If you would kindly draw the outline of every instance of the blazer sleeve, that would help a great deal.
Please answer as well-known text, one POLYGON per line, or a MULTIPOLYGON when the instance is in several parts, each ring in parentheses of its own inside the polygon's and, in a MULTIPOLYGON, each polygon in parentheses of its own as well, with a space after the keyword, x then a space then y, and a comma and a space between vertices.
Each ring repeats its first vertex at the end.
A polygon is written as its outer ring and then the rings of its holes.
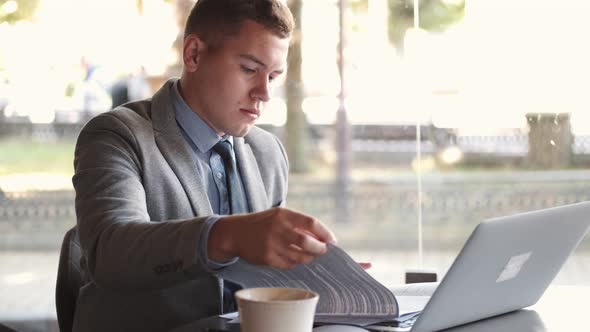
POLYGON ((128 291, 165 288, 192 279, 212 277, 204 262, 199 258, 198 249, 199 241, 207 216, 183 220, 169 220, 154 222, 150 219, 146 202, 146 195, 142 182, 143 176, 139 145, 133 132, 126 123, 113 114, 105 113, 91 120, 80 133, 75 150, 73 183, 76 193, 75 205, 81 245, 86 261, 85 263, 90 276, 99 286, 124 292, 128 291))

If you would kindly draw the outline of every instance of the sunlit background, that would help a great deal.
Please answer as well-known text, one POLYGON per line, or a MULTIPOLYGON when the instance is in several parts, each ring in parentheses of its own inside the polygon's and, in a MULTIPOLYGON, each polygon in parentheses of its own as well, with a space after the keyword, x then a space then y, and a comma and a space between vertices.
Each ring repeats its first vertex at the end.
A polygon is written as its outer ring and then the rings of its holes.
MULTIPOLYGON (((590 48, 586 47, 590 2, 583 0, 288 0, 293 9, 302 4, 300 15, 296 13, 301 38, 292 47, 289 74, 301 71, 301 82, 289 75, 260 120, 260 125, 278 135, 286 145, 292 167, 288 205, 319 217, 335 231, 341 245, 357 260, 373 262, 370 274, 386 285, 404 283, 404 272, 412 267, 433 270, 442 278, 474 226, 484 218, 589 200, 590 171, 590 48)), ((60 245, 64 232, 75 224, 71 179, 73 150, 78 132, 88 119, 125 101, 149 97, 167 78, 179 75, 179 35, 193 0, 0 0, 0 322, 24 331, 56 331, 54 289, 60 245)), ((590 242, 586 239, 560 272, 554 283, 590 285, 590 242)))

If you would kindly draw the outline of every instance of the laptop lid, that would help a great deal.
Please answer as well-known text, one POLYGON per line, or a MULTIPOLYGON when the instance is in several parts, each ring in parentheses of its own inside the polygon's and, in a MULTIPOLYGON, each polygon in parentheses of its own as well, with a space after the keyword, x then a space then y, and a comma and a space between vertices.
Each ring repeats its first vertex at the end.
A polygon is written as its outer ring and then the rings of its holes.
POLYGON ((456 326, 527 307, 536 303, 555 277, 567 259, 587 233, 590 226, 590 202, 580 203, 486 220, 478 225, 474 230, 412 328, 413 332, 434 331, 456 326))

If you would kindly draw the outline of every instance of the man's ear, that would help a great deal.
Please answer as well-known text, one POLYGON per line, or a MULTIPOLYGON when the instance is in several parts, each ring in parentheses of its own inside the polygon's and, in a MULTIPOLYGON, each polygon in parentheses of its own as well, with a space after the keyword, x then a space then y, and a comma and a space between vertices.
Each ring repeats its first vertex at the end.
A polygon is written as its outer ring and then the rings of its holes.
POLYGON ((183 46, 183 60, 184 66, 187 71, 192 72, 196 71, 200 63, 201 57, 205 49, 205 44, 198 36, 194 34, 190 34, 185 38, 183 46))

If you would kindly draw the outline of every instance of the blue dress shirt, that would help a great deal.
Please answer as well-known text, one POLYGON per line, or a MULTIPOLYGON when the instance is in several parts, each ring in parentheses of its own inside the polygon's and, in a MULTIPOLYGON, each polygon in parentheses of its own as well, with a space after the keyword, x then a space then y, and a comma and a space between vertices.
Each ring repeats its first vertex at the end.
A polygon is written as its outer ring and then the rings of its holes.
POLYGON ((238 259, 236 258, 226 262, 217 262, 209 259, 207 251, 207 244, 211 227, 224 215, 230 215, 230 204, 227 193, 226 176, 223 162, 220 156, 212 150, 213 146, 223 139, 228 140, 233 148, 233 137, 228 135, 221 137, 211 128, 194 112, 190 108, 179 93, 179 81, 176 81, 172 88, 172 96, 174 107, 176 120, 186 141, 191 148, 196 169, 195 174, 199 176, 201 181, 206 189, 207 193, 212 209, 215 214, 206 220, 206 223, 201 235, 198 254, 202 261, 207 263, 207 267, 212 270, 217 270, 232 264, 238 259))

